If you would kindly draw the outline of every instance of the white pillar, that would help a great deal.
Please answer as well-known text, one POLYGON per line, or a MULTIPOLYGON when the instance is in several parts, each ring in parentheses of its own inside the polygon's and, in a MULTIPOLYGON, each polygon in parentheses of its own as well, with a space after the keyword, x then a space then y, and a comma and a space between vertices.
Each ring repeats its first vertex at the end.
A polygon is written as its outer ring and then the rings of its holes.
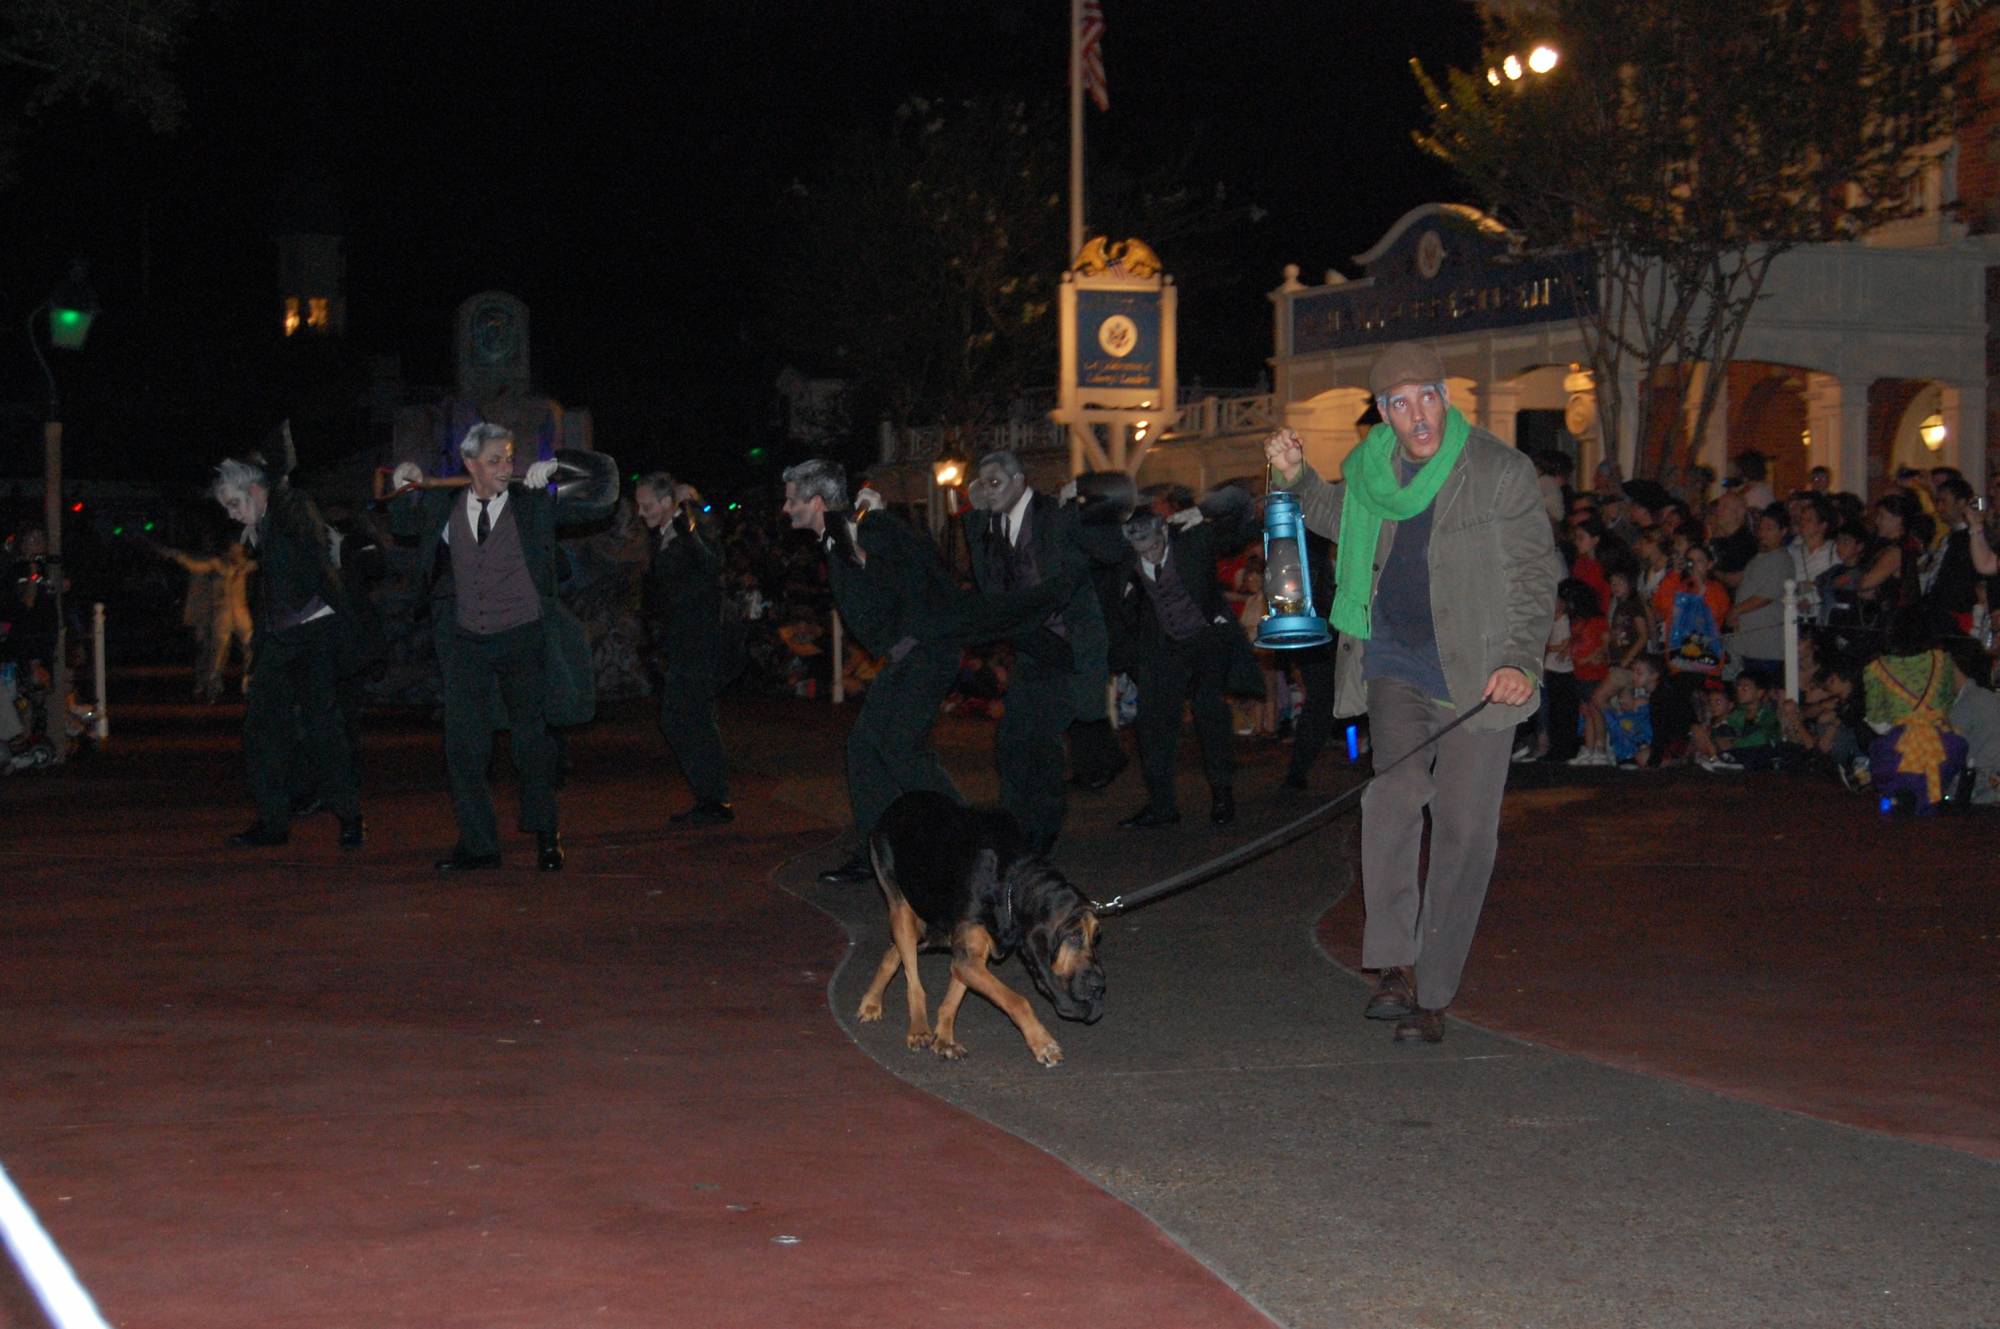
MULTIPOLYGON (((1617 428, 1616 449, 1622 472, 1629 478, 1635 476, 1639 446, 1640 387, 1637 367, 1628 357, 1621 360, 1618 374, 1620 407, 1617 428)), ((1600 431, 1603 418, 1600 399, 1600 431)))
MULTIPOLYGON (((1728 459, 1727 448, 1728 390, 1726 375, 1718 389, 1714 406, 1696 450, 1697 461, 1713 468, 1718 476, 1727 474, 1728 459)), ((1696 367, 1685 408, 1684 429, 1692 435, 1699 407, 1700 397, 1710 373, 1710 367, 1705 364, 1696 367)))
POLYGON ((1481 385, 1478 396, 1481 419, 1481 425, 1510 446, 1518 446, 1517 421, 1518 405, 1521 391, 1518 383, 1513 381, 1494 381, 1481 385))
POLYGON ((1834 375, 1809 373, 1806 395, 1808 426, 1812 434, 1811 464, 1828 466, 1833 474, 1833 488, 1867 496, 1868 484, 1867 394, 1865 385, 1846 383, 1834 375))
POLYGON ((1853 491, 1865 499, 1869 497, 1871 481, 1868 424, 1867 383, 1843 383, 1841 387, 1838 440, 1838 461, 1835 465, 1836 487, 1853 491))
POLYGON ((1984 492, 1987 448, 1986 429, 1987 400, 1984 381, 1975 375, 1962 387, 1948 383, 1941 385, 1940 411, 1947 430, 1944 458, 1963 473, 1976 494, 1984 492))

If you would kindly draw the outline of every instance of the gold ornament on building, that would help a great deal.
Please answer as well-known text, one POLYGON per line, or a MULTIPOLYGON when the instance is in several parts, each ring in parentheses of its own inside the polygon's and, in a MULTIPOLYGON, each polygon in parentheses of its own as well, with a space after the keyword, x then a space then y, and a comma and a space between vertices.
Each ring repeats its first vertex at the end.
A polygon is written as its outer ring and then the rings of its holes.
POLYGON ((1156 252, 1142 240, 1132 237, 1113 245, 1106 236, 1096 236, 1087 241, 1076 257, 1072 270, 1086 276, 1102 276, 1144 278, 1155 276, 1163 270, 1156 252))

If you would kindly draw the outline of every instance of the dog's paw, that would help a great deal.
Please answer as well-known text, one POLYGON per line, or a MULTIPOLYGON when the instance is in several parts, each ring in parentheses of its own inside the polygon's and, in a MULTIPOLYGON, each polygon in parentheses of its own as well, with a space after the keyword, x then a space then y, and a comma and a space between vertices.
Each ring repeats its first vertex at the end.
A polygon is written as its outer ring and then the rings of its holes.
POLYGON ((962 1060, 968 1056, 967 1049, 960 1043, 954 1040, 933 1041, 932 1050, 940 1059, 952 1061, 962 1060))
POLYGON ((884 1012, 883 1004, 879 997, 864 997, 857 1009, 856 1017, 859 1022, 874 1022, 882 1019, 884 1012))
POLYGON ((928 1048, 932 1048, 934 1044, 934 1036, 929 1030, 913 1030, 906 1036, 906 1047, 911 1051, 921 1051, 928 1048))
POLYGON ((1050 1038, 1041 1044, 1031 1048, 1032 1053, 1037 1061, 1045 1067, 1052 1068, 1060 1065, 1063 1055, 1062 1050, 1056 1040, 1050 1038))

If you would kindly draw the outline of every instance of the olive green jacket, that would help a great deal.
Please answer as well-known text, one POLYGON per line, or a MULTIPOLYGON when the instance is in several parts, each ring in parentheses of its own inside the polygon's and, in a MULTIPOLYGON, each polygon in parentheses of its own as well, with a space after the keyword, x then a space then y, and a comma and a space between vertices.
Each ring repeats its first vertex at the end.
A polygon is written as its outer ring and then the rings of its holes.
MULTIPOLYGON (((1462 711, 1478 703, 1493 670, 1510 666, 1539 681, 1553 620, 1556 588, 1564 573, 1530 459, 1483 429, 1474 428, 1435 499, 1428 559, 1433 625, 1452 705, 1462 711)), ((1308 465, 1287 488, 1298 496, 1302 516, 1309 530, 1338 541, 1344 482, 1327 482, 1308 465)), ((1337 648, 1335 710, 1341 716, 1359 715, 1367 710, 1362 660, 1366 642, 1342 634, 1337 648)), ((1470 729, 1493 731, 1511 727, 1534 713, 1540 698, 1533 696, 1522 706, 1492 706, 1468 723, 1470 729)), ((1383 522, 1372 564, 1377 586, 1395 537, 1397 522, 1383 522)))

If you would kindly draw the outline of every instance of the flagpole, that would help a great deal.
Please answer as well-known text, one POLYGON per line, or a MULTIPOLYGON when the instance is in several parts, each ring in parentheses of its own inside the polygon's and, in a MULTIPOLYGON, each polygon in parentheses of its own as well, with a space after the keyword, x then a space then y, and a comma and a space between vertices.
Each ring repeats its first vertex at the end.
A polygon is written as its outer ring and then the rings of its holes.
POLYGON ((1069 245, 1064 267, 1075 261, 1084 244, 1084 150, 1082 29, 1083 25, 1083 0, 1071 0, 1069 108, 1070 112, 1070 196, 1069 245))

